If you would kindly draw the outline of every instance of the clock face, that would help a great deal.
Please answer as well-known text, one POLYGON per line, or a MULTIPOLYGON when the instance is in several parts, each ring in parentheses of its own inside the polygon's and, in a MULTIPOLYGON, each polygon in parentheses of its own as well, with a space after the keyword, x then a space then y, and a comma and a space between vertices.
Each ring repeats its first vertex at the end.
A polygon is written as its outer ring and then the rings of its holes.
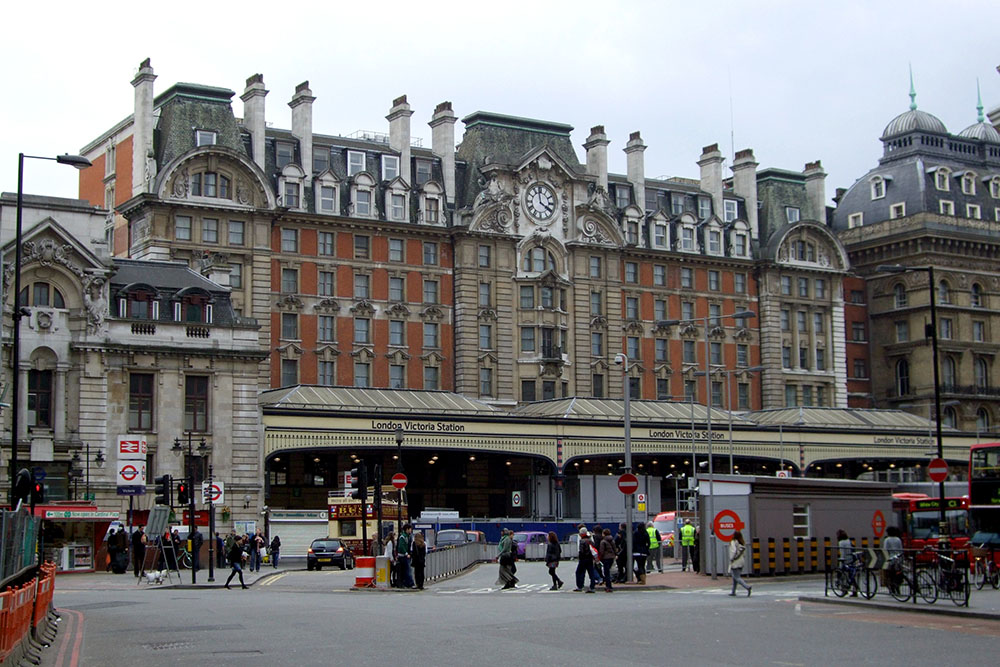
POLYGON ((530 214, 534 217, 540 220, 545 220, 550 218, 554 214, 556 205, 556 198, 554 192, 548 187, 540 183, 536 183, 527 190, 525 203, 530 214))

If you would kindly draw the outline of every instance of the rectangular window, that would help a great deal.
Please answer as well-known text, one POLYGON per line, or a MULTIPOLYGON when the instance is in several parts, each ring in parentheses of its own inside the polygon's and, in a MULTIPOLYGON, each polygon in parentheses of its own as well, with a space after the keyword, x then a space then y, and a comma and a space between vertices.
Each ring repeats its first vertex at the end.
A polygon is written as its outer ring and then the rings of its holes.
POLYGON ((520 286, 519 292, 520 300, 520 308, 525 309, 532 309, 535 307, 534 288, 533 286, 520 286))
POLYGON ((600 278, 602 275, 602 261, 600 256, 591 256, 589 261, 590 277, 593 278, 600 278))
POLYGON ((800 297, 807 298, 809 295, 809 280, 806 278, 798 278, 798 296, 800 297))
POLYGON ((439 220, 439 214, 440 204, 439 199, 432 197, 426 197, 424 200, 424 221, 431 224, 436 224, 439 220))
POLYGON ((298 271, 295 269, 291 269, 283 268, 281 271, 281 293, 298 293, 298 271))
POLYGON ((667 301, 663 299, 658 299, 654 301, 654 318, 657 320, 666 320, 668 315, 667 301))
POLYGON ((800 219, 800 209, 797 207, 785 207, 786 219, 788 223, 797 223, 800 219))
POLYGON ((972 324, 973 336, 973 340, 977 342, 981 342, 985 341, 985 321, 973 321, 972 324))
POLYGON ((681 319, 684 320, 693 320, 694 316, 694 303, 685 301, 681 305, 681 312, 682 310, 681 319))
POLYGON ((592 374, 592 395, 596 398, 604 398, 604 374, 592 374))
POLYGON ((815 349, 815 370, 820 371, 826 371, 825 358, 825 350, 821 348, 815 349))
POLYGON ((684 196, 678 193, 672 193, 670 196, 670 208, 672 216, 680 216, 684 211, 684 196))
POLYGON ((404 262, 404 239, 389 238, 389 261, 396 262, 404 262))
POLYGON ((369 248, 370 241, 369 237, 365 235, 354 235, 354 255, 355 259, 368 259, 370 256, 370 246, 369 248))
POLYGON ((318 283, 317 288, 320 296, 334 296, 334 273, 329 271, 318 271, 318 283))
POLYGON ((616 206, 620 209, 626 208, 631 202, 631 190, 630 186, 623 185, 619 184, 614 186, 616 201, 616 206))
POLYGON ((281 141, 275 143, 276 151, 276 165, 279 170, 291 163, 294 159, 294 145, 288 142, 279 142, 281 141))
POLYGON ((325 386, 331 386, 335 384, 334 362, 330 361, 318 361, 318 384, 325 386))
POLYGON ((812 387, 809 385, 803 385, 802 390, 802 406, 809 406, 813 405, 812 398, 812 387))
POLYGON ((153 374, 131 373, 129 377, 130 383, 129 406, 129 430, 134 431, 152 431, 154 400, 154 378, 153 374))
POLYGON ((719 271, 713 270, 709 270, 708 274, 709 282, 709 289, 712 291, 719 291, 721 288, 721 284, 720 275, 719 271))
POLYGON ((202 432, 208 431, 208 416, 209 378, 205 376, 185 376, 185 401, 184 430, 202 432))
POLYGON ((423 302, 427 304, 435 304, 439 302, 439 285, 438 281, 425 279, 423 282, 423 302))
POLYGON ((656 400, 668 400, 671 398, 669 384, 669 379, 665 378, 656 378, 656 400))
POLYGON ((521 380, 521 400, 527 402, 536 401, 536 384, 535 380, 521 380))
POLYGON ((749 346, 746 344, 737 344, 737 367, 745 367, 749 366, 749 346))
POLYGON ((713 405, 721 406, 723 402, 722 400, 723 390, 723 382, 719 381, 714 381, 711 383, 712 401, 713 405))
POLYGON ((851 326, 852 328, 852 342, 862 342, 866 341, 865 322, 852 322, 851 326))
POLYGON ((478 266, 481 268, 489 268, 491 265, 491 247, 487 245, 479 245, 478 250, 478 266))
POLYGON ((371 191, 360 189, 355 191, 355 213, 360 216, 369 216, 372 214, 371 203, 371 191))
POLYGON ((600 357, 604 355, 603 338, 603 333, 599 332, 591 332, 591 355, 595 357, 600 357))
POLYGON ((434 242, 423 242, 423 265, 438 265, 438 244, 434 242))
POLYGON ((740 257, 745 257, 747 254, 747 234, 737 233, 733 235, 734 249, 734 255, 740 257))
POLYGON ((188 216, 175 216, 175 239, 190 241, 192 238, 192 219, 188 216))
POLYGON ((734 273, 734 292, 740 294, 746 294, 746 273, 734 273))
POLYGON ((981 219, 981 209, 980 205, 974 204, 967 204, 966 217, 973 219, 981 219))
POLYGON ((480 307, 489 307, 491 304, 491 287, 489 283, 479 283, 479 295, 478 299, 480 307))
POLYGON ((399 176, 399 156, 382 155, 382 181, 390 181, 399 176))
POLYGON ((638 319, 639 315, 638 297, 626 297, 626 311, 625 315, 627 319, 638 319))
POLYGON ((229 265, 230 267, 230 288, 239 289, 243 287, 242 268, 242 264, 237 263, 233 263, 229 265))
POLYGON ((625 281, 629 283, 638 283, 638 264, 633 262, 625 262, 625 281))
POLYGON ((602 294, 599 292, 590 292, 590 315, 593 317, 599 316, 603 314, 602 294))
POLYGON ((492 396, 493 393, 492 368, 480 368, 479 374, 480 382, 480 395, 485 396, 492 396))
POLYGON ((944 200, 939 200, 939 210, 940 214, 945 215, 954 215, 954 204, 952 201, 944 200))
POLYGON ((909 339, 909 335, 908 322, 904 321, 895 321, 896 342, 907 342, 909 339))
POLYGON ((890 219, 901 218, 905 216, 905 202, 893 204, 890 208, 890 219))
POLYGON ((850 294, 850 302, 853 304, 865 304, 865 295, 864 291, 860 290, 852 290, 850 294))
POLYGON ((369 276, 364 274, 356 274, 354 277, 354 298, 360 300, 370 298, 370 283, 369 276))
POLYGON ((348 177, 351 177, 365 170, 366 155, 362 152, 356 151, 348 151, 347 155, 348 163, 348 177))
POLYGON ((825 298, 825 291, 826 283, 824 279, 816 279, 814 282, 814 298, 818 300, 825 298))
POLYGON ((731 222, 737 219, 738 213, 738 202, 734 200, 724 200, 724 222, 731 222))
POLYGON ((691 340, 684 340, 682 345, 683 353, 683 363, 697 363, 696 354, 695 341, 691 340))
POLYGON ((218 243, 218 219, 204 218, 202 220, 202 242, 207 243, 218 243))
POLYGON ((952 320, 949 318, 942 318, 940 321, 940 338, 946 340, 952 338, 952 320))
POLYGON ((315 146, 313 149, 313 173, 317 175, 320 174, 329 169, 330 163, 330 148, 326 146, 315 146))
POLYGON ((853 363, 854 377, 857 378, 866 378, 867 376, 866 365, 865 360, 861 359, 855 359, 853 363))
POLYGON ((479 327, 479 348, 485 350, 492 349, 492 326, 487 324, 481 324, 479 327))
POLYGON ((667 361, 668 341, 662 338, 655 338, 655 360, 658 361, 663 362, 667 361))
POLYGON ((389 385, 390 389, 401 389, 405 388, 405 366, 401 364, 390 364, 389 369, 389 385))
POLYGON ((440 387, 440 371, 438 367, 426 366, 423 371, 423 389, 428 390, 438 390, 440 387))
POLYGON ((371 342, 370 333, 370 320, 366 318, 354 318, 354 338, 353 342, 356 344, 367 344, 371 342))
POLYGON ((808 348, 800 347, 799 350, 799 368, 802 369, 807 370, 810 368, 809 361, 808 348))
POLYGON ((281 380, 282 386, 292 386, 298 384, 298 364, 297 360, 291 359, 282 359, 280 366, 281 380))
POLYGON ((320 256, 334 256, 334 234, 330 232, 319 232, 318 235, 317 251, 320 256))
POLYGON ((637 399, 642 399, 641 383, 640 378, 629 377, 628 380, 629 385, 630 397, 637 399))
POLYGON ((717 342, 711 342, 709 347, 710 349, 710 357, 712 365, 722 365, 722 347, 721 343, 717 342))
POLYGON ((694 251, 694 229, 690 227, 686 226, 681 229, 681 249, 685 251, 694 251))
POLYGON ((390 219, 394 221, 403 221, 406 219, 405 212, 405 196, 401 194, 393 193, 390 196, 390 219))
POLYGON ((782 368, 787 369, 791 369, 791 348, 788 346, 782 346, 782 368))
POLYGON ((356 361, 354 364, 354 369, 353 386, 363 388, 370 387, 370 364, 364 362, 356 361))
POLYGON ((680 282, 682 288, 693 288, 693 269, 685 267, 682 267, 680 271, 680 282))
POLYGON ((793 407, 797 405, 797 389, 795 385, 789 385, 791 384, 785 386, 785 403, 786 407, 793 407))
POLYGON ((722 245, 721 240, 721 232, 714 230, 710 230, 708 234, 708 251, 710 254, 717 255, 721 254, 722 245))
POLYGON ((415 163, 415 185, 422 185, 431 179, 432 171, 430 162, 426 160, 416 160, 415 163))
POLYGON ((535 328, 531 327, 521 327, 520 331, 521 349, 522 352, 536 352, 536 341, 535 328))
POLYGON ((694 401, 696 397, 696 381, 692 380, 684 380, 684 400, 690 402, 694 401))
POLYGON ((750 410, 750 387, 749 383, 741 382, 737 384, 737 410, 750 410))
POLYGON ((786 332, 790 331, 790 311, 787 309, 782 309, 780 312, 780 323, 781 331, 786 332))
POLYGON ((390 320, 389 325, 389 344, 393 346, 403 346, 404 342, 405 322, 401 320, 390 320))
POLYGON ((284 188, 283 205, 289 208, 299 208, 299 201, 300 185, 296 182, 286 181, 284 184, 284 188))
POLYGON ((698 197, 697 202, 698 218, 703 220, 708 218, 711 214, 711 199, 704 197, 698 197))
POLYGON ((863 213, 855 213, 848 216, 848 229, 863 226, 863 213))
POLYGON ((659 286, 666 286, 666 266, 657 264, 653 268, 654 270, 653 275, 654 285, 659 286))
POLYGON ((320 315, 318 318, 318 326, 317 330, 318 340, 323 341, 334 341, 335 324, 335 320, 334 316, 328 315, 320 315))
POLYGON ((245 242, 244 238, 245 223, 242 221, 229 220, 228 225, 228 244, 232 246, 242 246, 245 242))
POLYGON ((639 359, 640 349, 639 337, 629 336, 626 340, 626 352, 630 359, 634 361, 639 359))
POLYGON ((281 252, 298 252, 298 239, 297 230, 293 229, 283 229, 281 231, 281 252))
POLYGON ((423 325, 423 348, 440 348, 439 335, 439 325, 436 323, 431 323, 425 322, 423 325))
POLYGON ((654 232, 654 246, 660 248, 665 248, 667 244, 667 227, 663 224, 655 224, 653 228, 654 232))
POLYGON ((780 283, 780 289, 782 295, 790 296, 792 292, 792 285, 790 276, 781 276, 780 283))
POLYGON ((298 339, 298 317, 297 313, 281 313, 281 338, 288 340, 293 340, 298 339))

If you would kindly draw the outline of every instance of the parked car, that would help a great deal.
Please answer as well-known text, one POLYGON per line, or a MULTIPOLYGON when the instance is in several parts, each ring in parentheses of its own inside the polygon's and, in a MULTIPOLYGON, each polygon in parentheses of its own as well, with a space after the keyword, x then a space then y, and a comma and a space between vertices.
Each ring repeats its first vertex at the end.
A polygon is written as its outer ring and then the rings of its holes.
MULTIPOLYGON (((525 558, 527 544, 546 544, 548 538, 546 532, 534 531, 521 531, 514 533, 513 540, 517 547, 517 554, 519 558, 525 558)), ((544 556, 543 552, 540 556, 544 556)))
POLYGON ((354 568, 354 557, 348 546, 336 538, 319 538, 312 542, 307 553, 307 570, 321 570, 324 565, 338 565, 341 570, 354 568))
POLYGON ((467 543, 467 534, 465 530, 459 529, 444 529, 437 532, 435 536, 435 547, 440 548, 448 546, 455 546, 467 543))
POLYGON ((482 531, 468 530, 467 529, 466 534, 467 542, 485 542, 486 540, 485 535, 482 531))

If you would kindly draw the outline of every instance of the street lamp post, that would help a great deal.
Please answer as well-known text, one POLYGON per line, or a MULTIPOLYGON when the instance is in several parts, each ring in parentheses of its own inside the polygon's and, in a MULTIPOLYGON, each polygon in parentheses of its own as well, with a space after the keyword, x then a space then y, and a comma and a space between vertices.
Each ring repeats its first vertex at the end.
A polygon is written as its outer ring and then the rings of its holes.
MULTIPOLYGON (((397 426, 395 430, 395 439, 397 447, 397 458, 396 473, 404 473, 402 458, 402 447, 404 439, 404 431, 402 426, 397 426)), ((398 539, 401 533, 401 516, 403 504, 403 489, 399 489, 398 494, 396 533, 396 539, 398 539)), ((379 480, 379 494, 380 492, 381 479, 379 480)), ((365 508, 362 508, 362 514, 365 515, 365 508)), ((381 534, 378 539, 381 541, 381 534)))
POLYGON ((209 567, 208 582, 211 583, 215 581, 214 575, 215 563, 215 547, 216 543, 215 532, 214 493, 213 489, 214 483, 214 478, 213 464, 210 457, 208 467, 208 494, 209 516, 209 527, 208 536, 209 548, 208 552, 209 560, 209 567))
MULTIPOLYGON (((188 541, 192 551, 192 584, 196 584, 195 554, 193 552, 193 535, 196 529, 195 524, 195 503, 193 466, 194 462, 194 453, 192 445, 192 438, 193 432, 189 430, 186 434, 187 438, 186 447, 182 445, 179 438, 175 438, 174 444, 171 450, 175 455, 179 455, 186 450, 185 472, 188 491, 189 518, 188 525, 188 541)), ((205 456, 211 451, 204 438, 202 438, 197 449, 199 459, 205 456)))
MULTIPOLYGON (((939 376, 938 330, 936 306, 936 285, 933 265, 922 267, 896 265, 879 265, 875 270, 881 273, 890 273, 897 274, 912 271, 926 271, 928 275, 929 303, 930 307, 930 333, 932 348, 933 387, 936 429, 937 458, 943 459, 943 439, 941 419, 941 402, 939 376)), ((943 479, 939 484, 939 501, 940 505, 939 526, 939 547, 948 548, 949 536, 945 498, 945 483, 943 479)), ((928 329, 925 325, 925 337, 928 329)))
POLYGON ((734 454, 733 431, 733 420, 732 395, 730 383, 731 375, 735 373, 750 373, 764 370, 763 366, 753 366, 755 367, 732 369, 724 371, 726 379, 727 405, 729 416, 729 474, 734 474, 734 454))
POLYGON ((713 528, 711 524, 714 518, 713 456, 712 437, 712 417, 711 413, 713 401, 712 393, 709 324, 710 320, 719 321, 723 319, 744 319, 757 316, 754 311, 744 310, 727 315, 697 317, 684 320, 667 320, 656 323, 660 326, 670 326, 686 322, 702 322, 704 329, 705 371, 706 377, 706 431, 708 452, 708 481, 709 491, 707 495, 707 508, 706 517, 709 523, 708 530, 708 540, 710 551, 709 558, 712 580, 717 579, 716 565, 717 559, 713 528))
MULTIPOLYGON (((624 385, 624 448, 625 452, 624 463, 626 473, 631 473, 632 469, 631 452, 631 439, 630 406, 631 398, 629 370, 630 366, 630 359, 626 354, 618 353, 615 357, 615 363, 621 365, 623 369, 624 385)), ((626 498, 625 519, 626 527, 626 561, 627 565, 626 582, 632 582, 633 530, 633 510, 634 494, 628 494, 626 498)))
POLYGON ((10 488, 10 505, 15 507, 14 481, 18 468, 18 451, 20 412, 20 332, 22 315, 29 313, 20 303, 22 252, 23 182, 24 158, 54 161, 81 169, 91 166, 91 162, 83 156, 66 154, 54 157, 27 155, 19 152, 18 159, 18 177, 16 209, 14 280, 12 307, 12 341, 11 364, 12 375, 11 382, 12 393, 11 404, 11 450, 9 478, 10 488))

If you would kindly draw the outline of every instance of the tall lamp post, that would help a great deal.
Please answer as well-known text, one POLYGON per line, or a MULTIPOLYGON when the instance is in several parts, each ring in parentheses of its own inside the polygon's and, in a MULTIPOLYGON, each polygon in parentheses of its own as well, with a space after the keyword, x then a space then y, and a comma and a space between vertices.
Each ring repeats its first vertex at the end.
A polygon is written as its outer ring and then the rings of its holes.
POLYGON ((12 375, 11 422, 11 451, 9 476, 10 490, 10 505, 15 507, 14 481, 18 468, 18 452, 20 409, 20 331, 22 315, 28 314, 28 310, 20 304, 22 252, 23 180, 24 159, 49 160, 83 169, 92 165, 90 160, 82 156, 66 154, 54 157, 27 155, 19 152, 18 159, 18 177, 16 211, 14 280, 12 305, 12 341, 11 364, 12 375))
MULTIPOLYGON (((186 451, 185 470, 186 482, 188 489, 188 509, 189 513, 188 530, 188 541, 192 548, 192 584, 196 584, 196 570, 194 566, 195 558, 193 551, 192 537, 195 531, 195 509, 194 474, 193 470, 194 462, 194 454, 192 439, 193 431, 187 431, 186 448, 179 438, 175 438, 174 444, 171 450, 177 457, 186 451)), ((206 457, 211 450, 204 438, 202 438, 197 449, 198 458, 206 457)))
POLYGON ((726 381, 727 405, 727 410, 729 414, 729 474, 734 474, 734 454, 733 431, 733 416, 732 395, 730 383, 731 375, 735 373, 751 373, 765 370, 763 366, 752 366, 754 367, 732 369, 721 372, 725 373, 726 381))
POLYGON ((708 481, 709 491, 707 495, 707 508, 706 517, 709 523, 708 530, 708 539, 710 555, 709 560, 711 571, 711 577, 714 581, 718 576, 716 570, 717 560, 716 547, 712 523, 714 518, 714 505, 712 431, 711 433, 712 419, 711 413, 713 401, 712 393, 709 322, 725 319, 734 319, 741 320, 757 316, 754 311, 744 310, 727 315, 707 316, 687 319, 659 321, 657 326, 670 326, 683 323, 702 322, 704 331, 705 371, 706 377, 706 430, 708 453, 708 481))
MULTIPOLYGON (((402 447, 404 439, 404 431, 402 426, 397 426, 395 430, 395 439, 397 447, 397 458, 396 473, 403 473, 402 452, 402 447)), ((399 489, 398 495, 396 536, 397 541, 401 533, 401 517, 403 502, 403 489, 399 489)), ((380 490, 381 479, 377 483, 380 490)), ((362 515, 366 510, 362 507, 362 515)), ((381 541, 381 534, 378 539, 381 541)))
MULTIPOLYGON (((632 473, 630 406, 631 398, 629 370, 631 365, 629 357, 625 354, 619 352, 615 357, 615 363, 622 366, 624 381, 624 458, 625 473, 632 473)), ((628 565, 626 573, 626 582, 632 582, 633 530, 633 510, 634 494, 628 494, 626 498, 625 520, 626 526, 626 561, 628 565)))
MULTIPOLYGON (((896 274, 914 271, 926 271, 928 275, 929 303, 930 307, 930 334, 932 348, 933 384, 934 405, 936 428, 936 447, 937 458, 943 459, 943 440, 941 418, 941 403, 939 373, 938 331, 936 303, 936 292, 937 286, 934 276, 934 265, 924 267, 895 265, 877 265, 876 272, 896 274)), ((939 547, 948 548, 949 532, 947 519, 945 497, 945 483, 943 479, 939 484, 939 501, 940 505, 939 528, 939 547)), ((924 336, 928 335, 926 324, 924 336)))
MULTIPOLYGON (((84 443, 85 451, 85 464, 86 468, 85 487, 85 500, 90 500, 90 475, 89 477, 91 459, 89 451, 89 442, 84 443)), ((94 462, 98 468, 102 468, 106 460, 102 451, 98 451, 95 455, 94 462)), ((79 450, 73 453, 72 462, 75 468, 80 462, 79 450)), ((78 478, 81 471, 77 467, 74 476, 78 478)), ((76 495, 74 490, 74 500, 76 495)))

